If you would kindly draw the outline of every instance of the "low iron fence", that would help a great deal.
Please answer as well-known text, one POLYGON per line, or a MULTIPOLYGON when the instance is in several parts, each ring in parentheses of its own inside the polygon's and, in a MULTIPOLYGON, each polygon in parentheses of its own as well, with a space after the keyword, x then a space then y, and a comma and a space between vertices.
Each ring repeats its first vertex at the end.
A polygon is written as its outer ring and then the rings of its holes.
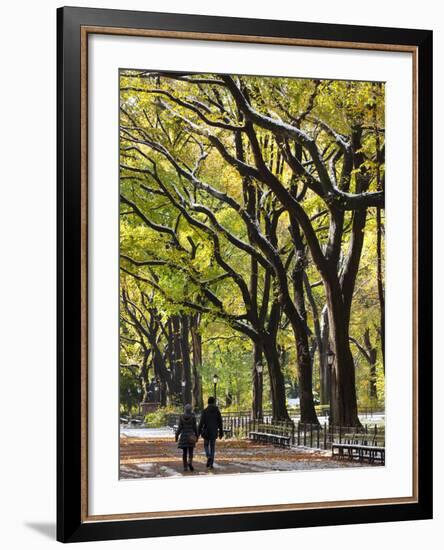
POLYGON ((325 450, 331 449, 333 443, 342 443, 360 437, 364 439, 377 441, 384 446, 385 440, 385 427, 377 424, 363 424, 362 427, 355 427, 336 425, 325 423, 323 425, 317 424, 309 424, 298 422, 295 428, 293 440, 293 445, 303 447, 325 450))
MULTIPOLYGON (((372 438, 383 444, 385 439, 385 430, 383 425, 365 423, 360 427, 334 425, 327 422, 320 424, 302 423, 298 420, 274 421, 271 415, 265 415, 260 419, 254 419, 250 416, 231 413, 222 413, 224 433, 226 437, 243 438, 248 438, 251 432, 257 431, 259 425, 262 430, 273 432, 277 429, 285 429, 291 434, 290 445, 294 446, 325 450, 330 450, 333 443, 341 443, 357 435, 366 436, 368 440, 372 438)), ((178 425, 180 414, 169 413, 167 417, 167 425, 172 428, 178 425)), ((196 415, 198 423, 200 415, 196 415)))

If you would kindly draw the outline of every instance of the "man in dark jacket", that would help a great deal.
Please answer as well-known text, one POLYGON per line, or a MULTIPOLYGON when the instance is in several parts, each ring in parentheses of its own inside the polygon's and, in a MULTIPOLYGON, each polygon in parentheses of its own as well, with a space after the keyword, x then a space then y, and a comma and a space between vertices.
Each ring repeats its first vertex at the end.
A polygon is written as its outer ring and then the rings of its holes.
POLYGON ((219 409, 215 403, 215 398, 211 396, 208 399, 208 406, 204 410, 200 418, 198 430, 199 434, 204 438, 204 447, 207 459, 207 463, 206 466, 211 469, 213 468, 215 453, 215 444, 218 434, 220 439, 223 437, 223 428, 222 417, 219 409))

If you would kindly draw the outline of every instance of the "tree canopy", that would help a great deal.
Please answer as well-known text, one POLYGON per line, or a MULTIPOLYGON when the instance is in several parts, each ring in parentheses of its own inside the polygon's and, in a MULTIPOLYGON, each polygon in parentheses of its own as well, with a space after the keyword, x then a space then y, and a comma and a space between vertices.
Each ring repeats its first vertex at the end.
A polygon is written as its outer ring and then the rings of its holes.
POLYGON ((190 402, 201 408, 204 394, 212 392, 213 374, 218 373, 219 394, 227 405, 245 409, 262 407, 262 397, 277 419, 288 418, 287 397, 299 396, 302 421, 317 423, 316 402, 331 403, 332 420, 343 425, 358 425, 357 405, 384 400, 384 84, 378 83, 210 74, 184 74, 134 70, 120 71, 120 137, 121 395, 139 395, 140 400, 148 400, 156 383, 162 405, 190 402), (257 366, 264 365, 263 376, 257 366))

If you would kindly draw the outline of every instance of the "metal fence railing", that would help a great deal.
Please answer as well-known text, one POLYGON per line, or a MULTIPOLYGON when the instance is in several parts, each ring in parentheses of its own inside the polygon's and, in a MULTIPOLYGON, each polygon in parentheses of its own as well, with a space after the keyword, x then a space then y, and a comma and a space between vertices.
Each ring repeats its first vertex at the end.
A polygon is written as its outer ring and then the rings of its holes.
MULTIPOLYGON (((359 435, 363 439, 376 441, 384 446, 385 438, 385 429, 383 425, 365 423, 360 427, 343 426, 330 424, 326 422, 319 424, 302 423, 296 418, 284 421, 273 421, 272 415, 265 415, 260 419, 253 419, 250 414, 246 414, 222 413, 224 432, 226 437, 243 438, 248 438, 250 433, 256 430, 258 425, 261 424, 261 429, 266 431, 268 426, 270 433, 280 429, 286 429, 291 435, 290 445, 315 449, 327 450, 331 449, 332 443, 341 443, 359 435)), ((178 425, 180 414, 171 413, 167 416, 167 425, 172 428, 178 425)), ((198 423, 200 415, 196 415, 198 423)))

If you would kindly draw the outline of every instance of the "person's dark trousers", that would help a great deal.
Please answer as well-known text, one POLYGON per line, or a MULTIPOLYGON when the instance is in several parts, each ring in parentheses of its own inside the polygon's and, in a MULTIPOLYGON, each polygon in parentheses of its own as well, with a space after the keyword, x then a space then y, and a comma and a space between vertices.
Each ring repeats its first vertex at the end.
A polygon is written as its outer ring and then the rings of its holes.
POLYGON ((216 439, 204 439, 204 446, 205 452, 207 459, 207 464, 208 466, 212 466, 214 462, 215 452, 215 447, 216 439))
POLYGON ((183 448, 183 465, 185 470, 189 465, 191 470, 192 466, 193 456, 193 451, 194 451, 193 447, 185 447, 187 448, 183 448), (188 461, 187 458, 187 453, 188 455, 188 461))

